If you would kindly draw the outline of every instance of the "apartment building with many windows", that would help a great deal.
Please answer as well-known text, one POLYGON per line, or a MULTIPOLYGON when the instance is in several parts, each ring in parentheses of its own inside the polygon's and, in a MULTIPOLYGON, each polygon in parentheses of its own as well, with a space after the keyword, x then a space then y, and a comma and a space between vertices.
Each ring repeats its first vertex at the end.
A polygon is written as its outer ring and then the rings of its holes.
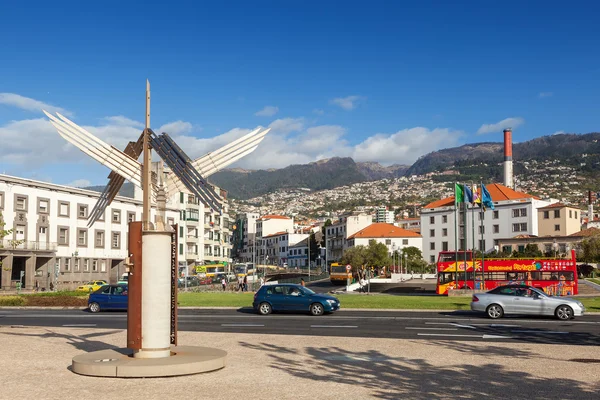
POLYGON ((421 234, 423 238, 423 254, 425 261, 432 263, 437 262, 437 256, 440 251, 450 251, 468 249, 474 249, 488 251, 496 249, 500 239, 512 237, 519 235, 538 235, 538 209, 551 205, 553 201, 541 200, 529 194, 519 192, 499 184, 491 184, 486 186, 494 203, 495 210, 488 209, 484 211, 480 208, 469 205, 465 215, 461 205, 455 212, 454 196, 432 202, 424 207, 421 211, 421 234), (455 225, 455 214, 459 222, 455 225))
POLYGON ((348 237, 371 224, 373 219, 370 215, 359 213, 351 213, 339 217, 338 220, 325 228, 326 246, 326 260, 328 264, 335 261, 338 261, 342 258, 343 252, 347 247, 347 241, 348 237))

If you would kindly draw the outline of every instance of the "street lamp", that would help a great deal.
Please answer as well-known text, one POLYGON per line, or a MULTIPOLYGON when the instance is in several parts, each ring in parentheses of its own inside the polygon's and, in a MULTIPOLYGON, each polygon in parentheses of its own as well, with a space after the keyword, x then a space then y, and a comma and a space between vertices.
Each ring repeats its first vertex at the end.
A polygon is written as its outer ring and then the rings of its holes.
POLYGON ((398 247, 395 243, 392 245, 392 251, 393 249, 392 256, 392 262, 394 270, 394 272, 397 272, 396 267, 396 251, 398 247))
POLYGON ((407 255, 408 254, 404 253, 404 263, 406 270, 407 275, 408 273, 408 268, 407 259, 407 255))

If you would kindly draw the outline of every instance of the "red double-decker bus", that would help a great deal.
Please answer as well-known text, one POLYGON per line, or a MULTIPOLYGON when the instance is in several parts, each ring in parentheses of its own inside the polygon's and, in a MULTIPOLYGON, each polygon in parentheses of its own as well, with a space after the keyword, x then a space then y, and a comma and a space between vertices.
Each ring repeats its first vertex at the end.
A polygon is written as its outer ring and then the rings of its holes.
POLYGON ((571 259, 547 258, 524 259, 508 258, 492 258, 483 260, 483 269, 481 259, 473 260, 472 252, 440 252, 438 257, 437 268, 438 273, 437 294, 448 294, 449 290, 466 288, 481 290, 490 290, 498 286, 510 284, 524 284, 539 288, 549 295, 558 296, 568 296, 578 294, 577 270, 576 264, 575 251, 571 250, 571 259))

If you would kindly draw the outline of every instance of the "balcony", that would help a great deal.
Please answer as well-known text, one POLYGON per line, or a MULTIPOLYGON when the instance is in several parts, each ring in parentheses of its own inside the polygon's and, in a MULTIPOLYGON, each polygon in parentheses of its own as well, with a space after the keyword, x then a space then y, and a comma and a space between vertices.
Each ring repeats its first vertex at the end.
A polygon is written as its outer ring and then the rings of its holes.
POLYGON ((187 251, 185 254, 185 259, 188 260, 196 260, 198 258, 198 254, 194 251, 187 251))
POLYGON ((26 241, 5 239, 0 242, 0 251, 6 250, 25 251, 34 251, 55 252, 57 249, 57 243, 53 242, 47 243, 48 242, 26 241))
POLYGON ((187 243, 193 243, 197 242, 198 238, 197 236, 193 235, 187 235, 186 240, 187 243))

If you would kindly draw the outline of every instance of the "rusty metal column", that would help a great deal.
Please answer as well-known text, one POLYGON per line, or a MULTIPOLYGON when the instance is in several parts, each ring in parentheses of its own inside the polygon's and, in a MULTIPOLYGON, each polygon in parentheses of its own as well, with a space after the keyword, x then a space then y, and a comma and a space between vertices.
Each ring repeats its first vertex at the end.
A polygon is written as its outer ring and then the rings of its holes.
POLYGON ((144 231, 150 230, 150 226, 151 194, 151 155, 149 135, 150 123, 150 85, 147 79, 146 92, 146 108, 145 127, 143 141, 143 166, 142 175, 143 207, 143 212, 142 219, 144 231))

